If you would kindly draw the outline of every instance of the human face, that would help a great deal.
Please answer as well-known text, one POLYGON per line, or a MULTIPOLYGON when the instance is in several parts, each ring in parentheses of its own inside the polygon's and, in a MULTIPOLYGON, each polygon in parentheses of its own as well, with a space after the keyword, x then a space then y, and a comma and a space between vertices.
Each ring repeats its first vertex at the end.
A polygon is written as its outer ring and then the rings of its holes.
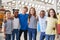
POLYGON ((45 15, 45 13, 44 12, 40 12, 40 16, 42 19, 45 15))
POLYGON ((50 16, 53 17, 54 15, 54 14, 53 10, 50 10, 50 16))
POLYGON ((30 9, 30 14, 33 15, 34 15, 34 9, 30 9))
POLYGON ((15 11, 14 14, 15 17, 18 17, 18 11, 15 11))
POLYGON ((6 12, 8 20, 10 17, 11 19, 11 13, 10 12, 6 12))
POLYGON ((27 9, 23 8, 22 12, 24 15, 27 11, 27 9))

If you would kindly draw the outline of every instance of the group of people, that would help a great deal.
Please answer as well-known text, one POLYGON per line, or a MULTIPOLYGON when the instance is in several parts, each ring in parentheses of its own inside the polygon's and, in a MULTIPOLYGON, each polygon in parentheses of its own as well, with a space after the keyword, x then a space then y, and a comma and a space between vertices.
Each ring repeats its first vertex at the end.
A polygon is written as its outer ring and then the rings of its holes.
MULTIPOLYGON (((29 40, 33 40, 31 39, 36 40, 37 32, 37 21, 39 23, 40 27, 40 40, 45 40, 43 39, 48 40, 55 40, 55 36, 58 35, 57 37, 59 37, 60 32, 58 32, 59 30, 58 26, 59 27, 57 24, 58 24, 58 20, 55 10, 53 8, 49 9, 48 14, 48 16, 44 15, 46 14, 45 10, 41 10, 38 17, 36 14, 37 14, 37 13, 35 8, 33 7, 30 8, 29 13, 26 12, 28 12, 28 8, 27 7, 23 7, 22 12, 23 13, 19 13, 19 10, 15 9, 13 11, 13 16, 12 16, 10 11, 8 10, 4 13, 6 13, 6 16, 3 21, 4 23, 4 30, 5 40, 12 40, 10 39, 14 40, 15 38, 15 34, 16 36, 16 40, 22 40, 20 39, 23 32, 24 34, 24 40, 27 40, 27 34, 28 32, 29 40)), ((59 38, 59 40, 60 40, 60 39, 59 38)))

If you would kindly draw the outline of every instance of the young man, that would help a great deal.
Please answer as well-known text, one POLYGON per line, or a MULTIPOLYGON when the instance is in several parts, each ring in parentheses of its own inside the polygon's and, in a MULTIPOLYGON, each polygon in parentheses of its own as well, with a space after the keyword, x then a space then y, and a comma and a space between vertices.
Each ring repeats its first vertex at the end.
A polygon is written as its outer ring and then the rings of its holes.
POLYGON ((11 40, 12 29, 13 25, 12 26, 13 23, 11 17, 11 13, 8 9, 6 13, 7 15, 5 20, 4 18, 4 30, 5 40, 11 40))
POLYGON ((13 12, 14 16, 13 21, 13 27, 12 36, 12 40, 14 40, 15 39, 15 35, 16 35, 16 40, 20 39, 19 38, 19 29, 20 25, 18 15, 19 10, 18 9, 14 9, 13 12))
POLYGON ((19 36, 19 40, 20 40, 20 38, 22 34, 23 31, 24 33, 24 40, 27 40, 27 36, 28 24, 28 13, 27 15, 28 8, 27 7, 23 7, 22 13, 18 14, 19 19, 21 27, 20 26, 19 36))

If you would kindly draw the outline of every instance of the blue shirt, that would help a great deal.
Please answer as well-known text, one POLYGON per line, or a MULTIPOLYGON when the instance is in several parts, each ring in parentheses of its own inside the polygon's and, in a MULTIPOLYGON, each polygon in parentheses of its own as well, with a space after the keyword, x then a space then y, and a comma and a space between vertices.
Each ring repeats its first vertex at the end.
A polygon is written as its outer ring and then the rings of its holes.
POLYGON ((28 30, 28 14, 24 14, 20 13, 22 14, 18 14, 18 16, 20 23, 21 27, 19 28, 22 30, 28 30))

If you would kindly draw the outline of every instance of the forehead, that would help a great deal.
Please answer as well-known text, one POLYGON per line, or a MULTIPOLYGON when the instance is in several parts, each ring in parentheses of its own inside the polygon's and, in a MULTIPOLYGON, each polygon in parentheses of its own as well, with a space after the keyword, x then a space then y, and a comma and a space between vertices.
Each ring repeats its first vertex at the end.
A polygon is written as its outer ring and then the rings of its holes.
POLYGON ((26 8, 22 8, 24 10, 28 10, 26 8))
POLYGON ((53 12, 53 10, 50 10, 50 12, 53 12))
POLYGON ((31 8, 30 10, 35 10, 31 8))
POLYGON ((11 14, 11 12, 6 12, 6 14, 11 14))
POLYGON ((45 12, 40 12, 41 14, 45 14, 45 12))
POLYGON ((16 9, 14 12, 18 12, 16 9))
POLYGON ((11 14, 11 12, 6 12, 6 14, 11 14))

